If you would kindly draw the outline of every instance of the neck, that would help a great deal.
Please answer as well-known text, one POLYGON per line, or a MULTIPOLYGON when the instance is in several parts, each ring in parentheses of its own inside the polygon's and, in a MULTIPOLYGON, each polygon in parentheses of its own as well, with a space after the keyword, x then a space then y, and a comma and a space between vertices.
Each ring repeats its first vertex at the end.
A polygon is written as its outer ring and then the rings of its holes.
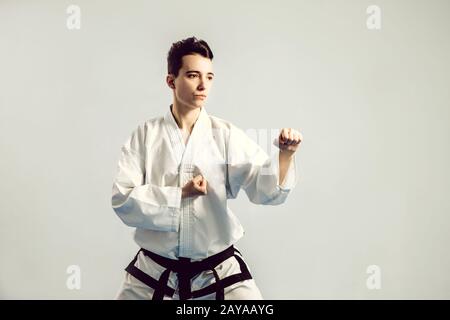
POLYGON ((184 130, 191 132, 195 123, 200 115, 201 108, 197 108, 193 109, 178 103, 177 104, 175 100, 171 107, 171 111, 177 123, 178 127, 184 130))

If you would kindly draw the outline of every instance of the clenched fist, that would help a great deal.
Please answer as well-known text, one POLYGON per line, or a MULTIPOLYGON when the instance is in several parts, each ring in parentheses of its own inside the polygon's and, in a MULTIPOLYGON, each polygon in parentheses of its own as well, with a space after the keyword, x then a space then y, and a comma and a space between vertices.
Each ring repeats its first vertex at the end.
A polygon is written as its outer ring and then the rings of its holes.
POLYGON ((292 155, 296 152, 299 146, 303 139, 303 138, 302 134, 298 131, 291 128, 282 128, 277 142, 281 152, 292 155))
POLYGON ((207 182, 205 178, 201 175, 198 175, 195 177, 186 184, 182 189, 182 198, 191 197, 202 195, 206 195, 207 193, 207 182))

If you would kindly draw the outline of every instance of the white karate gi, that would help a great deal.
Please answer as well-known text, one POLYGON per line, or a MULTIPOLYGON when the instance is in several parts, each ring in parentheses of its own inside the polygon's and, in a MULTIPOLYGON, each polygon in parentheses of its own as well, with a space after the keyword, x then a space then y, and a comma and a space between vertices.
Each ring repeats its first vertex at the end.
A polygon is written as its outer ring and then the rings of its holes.
MULTIPOLYGON (((240 129, 229 122, 208 114, 203 106, 185 146, 181 131, 176 122, 170 108, 164 117, 153 118, 142 123, 135 129, 122 147, 118 168, 112 191, 112 208, 126 225, 136 228, 134 235, 135 242, 141 247, 167 258, 189 257, 193 261, 198 261, 215 254, 236 243, 244 234, 243 228, 237 218, 227 205, 227 200, 236 198, 241 188, 245 191, 250 201, 256 204, 277 205, 285 201, 291 189, 297 184, 295 156, 288 170, 283 184, 279 185, 279 170, 278 151, 271 157, 255 142, 240 129), (181 199, 181 188, 199 173, 207 180, 207 195, 181 199)), ((153 291, 126 273, 124 282, 116 298, 120 299, 135 298, 148 299, 153 291)), ((224 289, 226 298, 256 299, 261 296, 252 278, 224 289)), ((140 266, 145 273, 152 274, 157 279, 161 272, 152 260, 140 253, 136 266, 140 266)), ((236 259, 230 258, 215 269, 223 275, 233 273, 237 266, 236 259)), ((205 271, 192 281, 192 287, 200 287, 207 282, 215 282, 210 272, 205 271)), ((176 275, 172 273, 169 279, 169 284, 176 290, 177 284, 176 275)))

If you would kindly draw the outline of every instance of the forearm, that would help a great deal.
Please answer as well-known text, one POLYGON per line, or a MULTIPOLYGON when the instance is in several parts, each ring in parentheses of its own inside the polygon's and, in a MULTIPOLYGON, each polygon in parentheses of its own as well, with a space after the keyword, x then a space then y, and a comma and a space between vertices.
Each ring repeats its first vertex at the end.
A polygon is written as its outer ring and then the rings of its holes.
POLYGON ((292 160, 293 160, 294 154, 294 153, 288 151, 284 151, 280 150, 279 153, 279 185, 283 185, 285 178, 292 160))

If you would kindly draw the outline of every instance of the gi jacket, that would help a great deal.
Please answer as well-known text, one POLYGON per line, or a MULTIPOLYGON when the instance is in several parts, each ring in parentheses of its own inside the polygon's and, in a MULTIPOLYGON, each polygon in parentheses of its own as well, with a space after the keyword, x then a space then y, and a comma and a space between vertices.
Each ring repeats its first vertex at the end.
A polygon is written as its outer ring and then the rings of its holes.
POLYGON ((296 184, 296 171, 295 156, 289 168, 283 185, 279 185, 279 170, 278 151, 271 157, 255 142, 240 129, 229 122, 207 114, 203 106, 186 145, 184 144, 181 132, 170 109, 165 116, 147 120, 135 129, 122 147, 116 175, 112 190, 112 207, 115 212, 126 225, 136 228, 134 238, 138 246, 169 258, 190 257, 193 261, 203 259, 219 252, 236 243, 244 235, 244 229, 235 215, 227 206, 228 199, 235 199, 242 188, 253 204, 278 205, 285 201, 290 191, 296 184), (207 195, 181 199, 182 187, 198 173, 207 179, 207 195))

